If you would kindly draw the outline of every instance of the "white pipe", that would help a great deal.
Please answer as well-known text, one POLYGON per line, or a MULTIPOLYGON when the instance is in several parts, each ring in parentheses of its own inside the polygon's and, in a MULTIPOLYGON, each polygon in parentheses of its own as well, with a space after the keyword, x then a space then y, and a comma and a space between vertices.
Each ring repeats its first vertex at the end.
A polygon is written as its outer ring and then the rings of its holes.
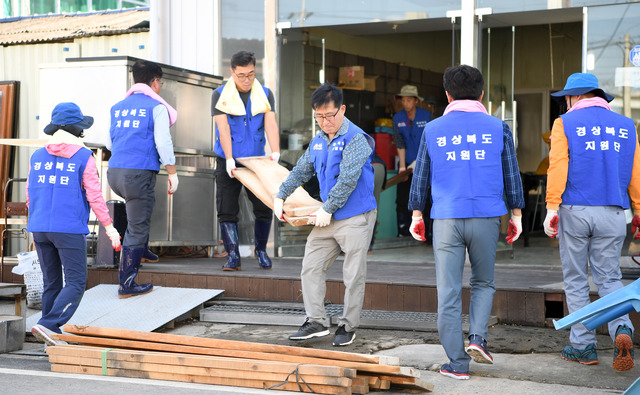
POLYGON ((588 7, 583 7, 583 26, 582 49, 582 73, 587 73, 587 49, 588 41, 587 43, 588 37, 588 7))
POLYGON ((159 4, 159 0, 150 0, 150 18, 149 16, 150 24, 150 60, 158 62, 160 48, 159 47, 159 9, 158 11, 159 4))

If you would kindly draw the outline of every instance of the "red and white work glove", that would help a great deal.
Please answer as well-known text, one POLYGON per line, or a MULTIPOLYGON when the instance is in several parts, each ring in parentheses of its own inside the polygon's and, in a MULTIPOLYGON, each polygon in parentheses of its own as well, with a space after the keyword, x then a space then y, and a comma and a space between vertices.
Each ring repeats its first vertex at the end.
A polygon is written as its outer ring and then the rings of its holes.
POLYGON ((270 157, 271 160, 276 162, 277 163, 279 161, 280 157, 280 153, 278 152, 273 152, 270 157))
POLYGON ((235 178, 232 173, 233 170, 236 170, 236 165, 235 160, 231 158, 226 160, 226 170, 230 178, 235 178))
POLYGON ((324 227, 330 225, 332 215, 321 208, 308 216, 310 216, 308 224, 313 224, 317 227, 324 227))
POLYGON ((636 215, 634 215, 634 216, 631 223, 632 223, 632 234, 636 234, 635 235, 634 239, 639 239, 640 237, 640 216, 636 215))
POLYGON ((111 241, 112 247, 115 251, 120 251, 121 247, 120 235, 113 225, 114 224, 111 224, 107 226, 106 225, 105 229, 107 237, 109 237, 110 241, 111 241))
POLYGON ((557 210, 547 209, 547 213, 543 224, 545 233, 551 238, 555 238, 558 233, 558 226, 559 218, 557 212, 557 210))
POLYGON ((512 214, 508 227, 506 240, 508 244, 512 244, 514 242, 518 239, 522 232, 522 215, 517 216, 512 214))
POLYGON ((273 211, 278 220, 283 221, 281 222, 286 222, 286 221, 283 216, 283 208, 284 200, 280 198, 275 198, 274 200, 273 207, 273 211))
POLYGON ((422 217, 418 217, 412 216, 412 221, 409 229, 410 233, 416 240, 421 241, 426 241, 425 232, 425 225, 422 217))
POLYGON ((416 160, 415 160, 406 168, 409 169, 415 170, 416 160))
POLYGON ((171 195, 175 193, 178 187, 179 182, 177 173, 173 173, 175 174, 169 174, 168 178, 169 182, 169 187, 168 194, 171 195))

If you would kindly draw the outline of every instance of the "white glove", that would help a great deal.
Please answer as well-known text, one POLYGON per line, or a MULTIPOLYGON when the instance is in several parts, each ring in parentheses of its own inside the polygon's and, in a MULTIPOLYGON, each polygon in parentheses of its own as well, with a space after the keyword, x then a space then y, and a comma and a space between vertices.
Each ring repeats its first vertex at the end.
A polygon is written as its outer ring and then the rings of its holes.
POLYGON ((425 232, 425 225, 422 217, 418 217, 412 216, 412 221, 410 227, 410 233, 416 240, 421 241, 426 241, 425 232))
POLYGON ((547 235, 552 238, 556 237, 558 233, 558 226, 559 218, 556 210, 547 209, 547 213, 543 224, 544 226, 544 230, 547 235))
POLYGON ((270 157, 271 160, 276 162, 277 163, 279 161, 280 157, 280 153, 278 152, 273 152, 270 157))
POLYGON ((171 195, 175 193, 178 187, 179 182, 177 173, 173 173, 175 174, 169 174, 168 178, 169 182, 169 187, 168 194, 171 195))
POLYGON ((111 224, 107 226, 106 225, 105 229, 107 237, 110 239, 112 246, 115 251, 120 251, 121 247, 120 236, 118 232, 113 225, 114 224, 111 224))
POLYGON ((284 200, 280 198, 275 198, 274 200, 273 207, 273 211, 275 215, 278 219, 279 220, 283 222, 286 222, 283 217, 283 208, 284 200))
POLYGON ((230 178, 235 178, 232 173, 232 171, 236 169, 236 165, 235 160, 231 158, 226 160, 226 170, 230 178))
POLYGON ((320 209, 311 214, 310 215, 311 218, 309 219, 308 224, 315 224, 315 226, 320 227, 324 227, 329 225, 331 221, 332 214, 328 213, 322 208, 320 208, 320 209))
POLYGON ((401 173, 407 170, 406 169, 405 167, 399 167, 398 172, 399 173, 401 173))
POLYGON ((522 215, 517 216, 512 214, 508 227, 506 240, 508 244, 512 244, 514 242, 518 239, 522 232, 522 215))
POLYGON ((415 160, 407 167, 410 169, 415 169, 416 162, 415 160))

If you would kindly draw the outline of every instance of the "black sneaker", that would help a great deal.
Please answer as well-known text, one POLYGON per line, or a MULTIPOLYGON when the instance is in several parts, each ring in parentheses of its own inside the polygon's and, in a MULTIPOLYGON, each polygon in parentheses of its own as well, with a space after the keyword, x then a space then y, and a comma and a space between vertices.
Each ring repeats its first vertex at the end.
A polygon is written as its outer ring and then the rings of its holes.
POLYGON ((347 332, 344 325, 340 325, 336 331, 335 336, 333 343, 333 346, 345 346, 351 344, 355 340, 356 336, 355 331, 347 332))
POLYGON ((307 318, 306 320, 298 331, 289 336, 289 340, 304 340, 309 339, 315 337, 321 337, 326 336, 330 334, 329 330, 320 323, 311 321, 307 318))

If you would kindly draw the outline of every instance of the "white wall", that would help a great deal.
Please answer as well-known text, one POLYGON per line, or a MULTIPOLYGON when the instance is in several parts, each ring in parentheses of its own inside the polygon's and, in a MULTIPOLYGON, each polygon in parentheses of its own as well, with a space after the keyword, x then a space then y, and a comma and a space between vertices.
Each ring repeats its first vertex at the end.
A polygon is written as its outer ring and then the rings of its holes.
POLYGON ((218 35, 215 31, 214 17, 217 2, 210 0, 152 0, 151 4, 150 29, 151 60, 187 69, 213 74, 216 69, 213 48, 218 35))

